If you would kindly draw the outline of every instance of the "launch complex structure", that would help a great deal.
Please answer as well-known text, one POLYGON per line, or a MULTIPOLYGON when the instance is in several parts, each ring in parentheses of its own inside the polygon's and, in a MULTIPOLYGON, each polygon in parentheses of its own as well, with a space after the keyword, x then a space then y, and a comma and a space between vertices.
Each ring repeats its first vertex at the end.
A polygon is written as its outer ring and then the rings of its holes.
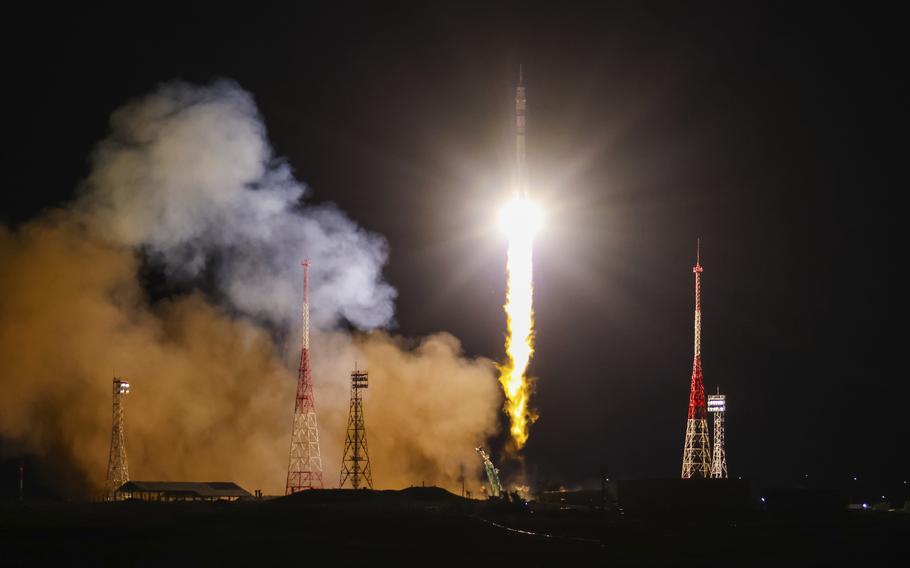
MULTIPOLYGON (((323 488, 323 466, 321 458, 310 355, 310 337, 309 270, 312 263, 306 259, 303 263, 302 343, 289 458, 285 495, 289 495, 300 491, 323 488)), ((369 458, 361 393, 368 385, 368 372, 355 369, 351 376, 351 390, 350 411, 339 486, 343 488, 347 482, 353 489, 373 487, 371 462, 369 458)))
POLYGON ((491 458, 482 447, 478 447, 474 449, 476 450, 480 456, 484 466, 488 481, 489 492, 487 497, 498 498, 502 497, 503 491, 499 476, 499 470, 494 465, 491 458))
POLYGON ((694 356, 690 387, 689 403, 683 454, 681 478, 686 479, 695 477, 706 478, 727 478, 727 472, 724 442, 724 416, 726 408, 725 396, 719 393, 706 398, 703 377, 701 347, 701 324, 702 320, 701 301, 701 276, 704 271, 700 261, 700 240, 699 240, 695 265, 693 271, 695 278, 695 307, 694 356), (713 456, 708 430, 707 415, 709 411, 714 417, 714 442, 715 446, 713 456))
MULTIPOLYGON (((720 393, 705 396, 701 351, 701 276, 704 270, 701 264, 699 244, 693 272, 695 276, 695 309, 694 354, 681 478, 686 479, 695 477, 724 479, 728 477, 725 449, 725 424, 726 396, 720 393), (713 416, 713 451, 706 418, 709 413, 713 416)), ((310 362, 309 313, 309 261, 303 261, 302 344, 285 494, 323 487, 323 473, 310 362)), ((372 470, 368 450, 361 392, 368 387, 368 372, 355 369, 351 376, 351 391, 350 410, 339 484, 340 488, 347 485, 354 489, 373 488, 372 470)), ((117 499, 117 489, 129 481, 124 424, 124 398, 130 391, 129 380, 115 377, 113 383, 111 444, 104 493, 104 500, 117 499)), ((504 493, 498 472, 489 454, 478 446, 477 451, 481 458, 488 479, 489 497, 498 498, 504 493)))
MULTIPOLYGON (((506 211, 510 238, 507 272, 509 277, 506 311, 510 336, 506 343, 508 361, 500 378, 507 400, 506 407, 512 424, 511 431, 516 447, 520 448, 527 439, 529 424, 536 418, 528 406, 531 389, 525 373, 533 351, 533 323, 531 254, 533 233, 536 228, 537 212, 529 202, 525 150, 525 118, 526 100, 522 74, 519 68, 519 81, 516 92, 516 165, 512 207, 506 211)), ((312 375, 310 344, 310 260, 303 260, 302 339, 285 489, 285 495, 324 487, 323 469, 312 375)), ((368 373, 355 369, 351 376, 350 410, 339 484, 357 489, 373 487, 372 466, 369 458, 361 392, 368 386, 368 373)), ((111 448, 104 498, 114 499, 118 489, 129 480, 124 435, 123 396, 129 392, 129 382, 114 378, 113 420, 111 448)), ((478 449, 490 482, 490 494, 497 497, 502 493, 502 486, 489 455, 478 449)))
MULTIPOLYGON (((308 259, 302 262, 303 272, 302 342, 286 483, 285 496, 301 491, 323 488, 323 466, 321 458, 310 355, 309 271, 311 263, 308 259)), ((372 470, 368 450, 361 392, 368 384, 368 372, 355 369, 351 376, 351 391, 350 412, 340 478, 340 488, 348 484, 352 489, 373 488, 372 470)), ((112 433, 109 459, 103 499, 114 500, 118 498, 118 489, 130 481, 125 441, 123 397, 131 391, 128 380, 114 377, 113 384, 112 433)))
MULTIPOLYGON (((510 433, 516 448, 520 449, 527 440, 529 427, 537 416, 529 409, 530 385, 525 373, 534 351, 532 245, 539 213, 529 199, 525 149, 526 99, 522 73, 520 68, 515 100, 516 136, 516 161, 513 200, 504 212, 509 235, 507 301, 505 307, 509 334, 506 343, 508 361, 500 369, 500 380, 506 396, 505 408, 511 421, 510 433)), ((719 393, 706 397, 703 378, 701 346, 702 298, 701 276, 704 271, 701 261, 699 240, 693 273, 695 277, 694 353, 681 473, 682 478, 726 478, 728 474, 726 461, 724 428, 726 397, 719 393), (709 413, 714 417, 713 452, 707 417, 709 413)), ((285 491, 285 495, 311 489, 323 489, 324 483, 310 356, 310 260, 304 260, 303 268, 302 339, 285 491)), ((350 410, 339 485, 355 488, 373 488, 372 469, 368 453, 361 391, 368 386, 368 373, 355 369, 351 376, 350 410)), ((129 480, 124 433, 123 397, 129 393, 129 381, 115 377, 113 385, 112 437, 104 495, 107 500, 116 499, 116 490, 129 480)), ((488 478, 490 496, 497 497, 504 492, 498 474, 489 454, 477 447, 488 478)))

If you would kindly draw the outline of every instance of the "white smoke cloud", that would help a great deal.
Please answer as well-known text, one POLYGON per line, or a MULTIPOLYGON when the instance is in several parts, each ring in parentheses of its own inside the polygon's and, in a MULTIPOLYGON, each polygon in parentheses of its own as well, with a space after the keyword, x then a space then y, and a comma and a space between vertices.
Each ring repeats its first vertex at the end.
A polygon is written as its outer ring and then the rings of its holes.
POLYGON ((232 81, 219 81, 207 87, 174 82, 117 110, 111 117, 111 133, 98 145, 93 156, 91 173, 83 185, 77 208, 92 231, 115 243, 142 248, 165 267, 168 277, 190 281, 204 270, 213 270, 218 291, 240 312, 284 325, 295 321, 297 311, 287 309, 300 303, 301 259, 312 259, 313 325, 328 328, 342 319, 365 329, 388 325, 394 313, 395 290, 382 280, 382 268, 388 256, 384 238, 363 230, 332 205, 301 208, 306 188, 295 180, 288 165, 272 155, 263 124, 251 95, 232 81))

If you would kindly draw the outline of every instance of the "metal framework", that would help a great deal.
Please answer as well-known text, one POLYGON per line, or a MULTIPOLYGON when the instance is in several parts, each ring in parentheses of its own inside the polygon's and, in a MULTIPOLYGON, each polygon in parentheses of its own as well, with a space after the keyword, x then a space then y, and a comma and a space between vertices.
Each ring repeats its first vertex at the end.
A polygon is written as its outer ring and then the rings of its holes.
POLYGON ((114 377, 113 385, 112 435, 105 487, 104 499, 110 501, 116 499, 116 490, 129 480, 129 475, 125 442, 124 425, 123 397, 129 393, 130 385, 128 380, 114 377))
POLYGON ((309 268, 311 264, 308 259, 302 262, 304 284, 302 318, 303 323, 302 344, 291 441, 285 495, 308 489, 321 489, 323 485, 323 471, 321 458, 310 364, 309 325, 309 268))
POLYGON ((351 375, 351 386, 350 411, 340 477, 339 487, 343 488, 348 481, 352 489, 365 488, 373 489, 370 460, 369 458, 361 394, 360 390, 368 388, 368 372, 355 370, 351 375))
POLYGON ((498 474, 499 470, 494 465, 489 455, 480 447, 474 448, 480 455, 483 462, 488 480, 488 483, 491 497, 499 498, 502 494, 502 486, 498 474))
POLYGON ((706 401, 703 380, 701 353, 701 276, 703 269, 700 263, 700 240, 697 249, 697 260, 693 270, 695 277, 695 291, 696 301, 695 305, 694 358, 691 380, 689 404, 683 456, 681 477, 685 479, 696 477, 709 478, 711 471, 711 446, 708 431, 706 401))
POLYGON ((725 451, 725 440, 724 425, 726 405, 725 399, 725 395, 719 394, 719 388, 717 394, 707 396, 707 406, 708 412, 712 413, 714 426, 713 441, 713 452, 711 464, 711 478, 726 479, 728 475, 725 451))

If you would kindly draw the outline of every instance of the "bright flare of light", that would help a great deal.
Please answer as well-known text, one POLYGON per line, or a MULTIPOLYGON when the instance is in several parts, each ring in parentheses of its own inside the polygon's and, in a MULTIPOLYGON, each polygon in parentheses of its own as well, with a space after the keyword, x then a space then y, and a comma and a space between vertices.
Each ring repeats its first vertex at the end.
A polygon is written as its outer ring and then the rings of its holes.
POLYGON ((520 197, 516 197, 504 205, 500 212, 499 219, 499 228, 506 235, 511 238, 516 232, 523 233, 528 232, 532 238, 540 228, 543 220, 543 216, 539 207, 528 199, 520 197))
POLYGON ((508 236, 507 287, 507 297, 505 307, 508 331, 505 344, 507 360, 500 368, 500 382, 506 396, 505 409, 510 418, 510 432, 517 450, 527 442, 529 425, 537 418, 529 409, 530 385, 525 373, 534 351, 532 259, 533 238, 543 219, 540 211, 528 198, 516 197, 503 208, 499 220, 500 229, 508 236))

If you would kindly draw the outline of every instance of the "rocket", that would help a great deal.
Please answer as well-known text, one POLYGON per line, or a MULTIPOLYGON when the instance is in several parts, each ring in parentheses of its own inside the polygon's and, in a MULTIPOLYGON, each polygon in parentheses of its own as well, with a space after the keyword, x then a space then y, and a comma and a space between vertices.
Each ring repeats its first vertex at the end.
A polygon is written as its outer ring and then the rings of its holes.
POLYGON ((525 88, 523 83, 522 69, 520 65, 519 70, 519 80, 516 92, 515 106, 516 114, 516 170, 515 191, 516 197, 523 198, 528 198, 528 190, 526 166, 525 143, 525 117, 526 105, 525 88))

